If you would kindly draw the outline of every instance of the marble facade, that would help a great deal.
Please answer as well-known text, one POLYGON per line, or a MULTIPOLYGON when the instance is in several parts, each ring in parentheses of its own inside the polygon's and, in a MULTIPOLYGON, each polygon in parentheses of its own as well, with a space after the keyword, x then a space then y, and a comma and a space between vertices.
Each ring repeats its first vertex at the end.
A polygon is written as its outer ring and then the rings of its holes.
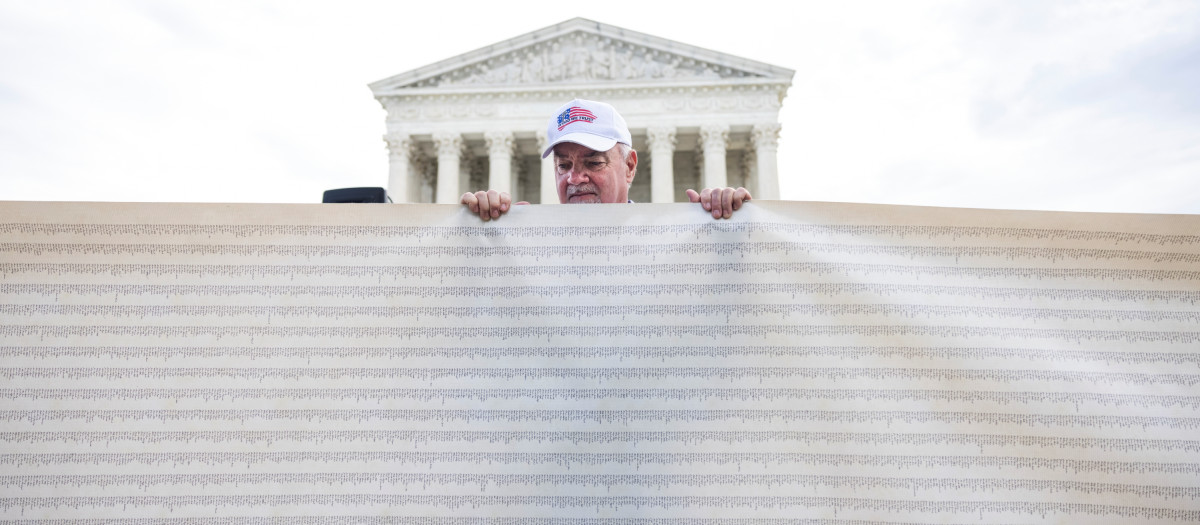
POLYGON ((740 58, 580 18, 574 19, 370 84, 371 91, 387 112, 385 140, 389 157, 389 194, 395 202, 457 203, 462 192, 490 188, 511 192, 515 199, 538 203, 557 203, 552 163, 539 157, 545 142, 545 124, 560 105, 576 97, 608 102, 619 110, 630 126, 640 166, 629 196, 637 202, 669 202, 686 200, 684 189, 721 186, 745 186, 760 199, 779 199, 776 149, 780 127, 777 115, 795 71, 740 58))

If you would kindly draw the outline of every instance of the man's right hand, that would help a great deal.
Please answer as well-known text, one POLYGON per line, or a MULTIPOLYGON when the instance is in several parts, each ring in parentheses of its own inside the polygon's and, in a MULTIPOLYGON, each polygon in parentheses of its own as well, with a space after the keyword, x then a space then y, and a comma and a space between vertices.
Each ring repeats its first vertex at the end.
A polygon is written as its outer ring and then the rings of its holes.
POLYGON ((736 188, 706 188, 699 192, 691 189, 685 190, 689 200, 694 203, 700 203, 704 210, 711 212, 714 219, 729 219, 736 210, 740 209, 743 203, 752 199, 749 191, 742 187, 736 188))
MULTIPOLYGON (((462 195, 461 203, 467 206, 473 214, 478 214, 481 219, 485 221, 496 219, 508 211, 513 203, 510 194, 506 192, 499 192, 495 190, 469 192, 462 195)), ((529 202, 518 202, 517 205, 527 205, 529 202)))

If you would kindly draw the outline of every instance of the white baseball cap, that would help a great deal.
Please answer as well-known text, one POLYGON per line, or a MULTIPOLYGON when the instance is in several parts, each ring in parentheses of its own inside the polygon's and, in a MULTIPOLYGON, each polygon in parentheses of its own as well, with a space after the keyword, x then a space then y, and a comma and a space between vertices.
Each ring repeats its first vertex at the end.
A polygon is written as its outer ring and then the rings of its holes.
POLYGON ((548 124, 547 133, 549 144, 541 157, 546 158, 551 154, 555 146, 564 142, 571 142, 579 144, 596 151, 608 151, 620 142, 632 147, 632 140, 630 132, 625 121, 613 106, 606 103, 579 99, 574 99, 559 108, 548 124))

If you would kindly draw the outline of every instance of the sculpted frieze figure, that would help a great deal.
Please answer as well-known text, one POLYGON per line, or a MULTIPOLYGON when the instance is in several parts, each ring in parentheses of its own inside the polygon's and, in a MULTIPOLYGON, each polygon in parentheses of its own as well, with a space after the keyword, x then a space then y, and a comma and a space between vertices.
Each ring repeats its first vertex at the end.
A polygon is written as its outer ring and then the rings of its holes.
POLYGON ((543 77, 543 61, 541 56, 535 54, 531 49, 524 53, 521 63, 522 70, 521 83, 529 83, 540 82, 543 77))
POLYGON ((590 74, 593 79, 610 79, 615 76, 613 70, 612 51, 605 46, 595 50, 590 54, 591 66, 589 70, 590 74))
MULTIPOLYGON (((562 80, 565 74, 566 62, 566 55, 562 50, 559 42, 553 42, 550 52, 540 57, 547 61, 546 74, 537 81, 545 82, 553 82, 562 80)), ((539 57, 534 56, 535 60, 539 57)))

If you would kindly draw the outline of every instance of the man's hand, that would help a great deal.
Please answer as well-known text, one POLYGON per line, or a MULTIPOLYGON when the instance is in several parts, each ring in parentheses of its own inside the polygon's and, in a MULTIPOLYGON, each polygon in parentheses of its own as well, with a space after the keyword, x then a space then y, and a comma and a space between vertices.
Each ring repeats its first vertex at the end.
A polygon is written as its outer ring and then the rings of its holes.
POLYGON ((691 202, 700 203, 704 210, 711 212, 714 219, 730 218, 733 212, 739 209, 744 201, 750 201, 752 197, 744 187, 734 188, 706 188, 698 193, 691 189, 685 190, 691 202))
MULTIPOLYGON (((506 192, 499 192, 495 190, 464 193, 461 198, 461 203, 467 206, 471 212, 479 215, 482 220, 486 221, 498 218, 509 210, 513 203, 510 195, 506 192)), ((522 201, 515 204, 519 205, 526 205, 530 203, 522 201)))
POLYGON ((494 190, 482 191, 464 193, 461 198, 461 203, 467 206, 473 214, 478 214, 481 219, 485 221, 493 219, 497 219, 504 213, 508 211, 511 205, 511 196, 506 192, 498 192, 494 190))

